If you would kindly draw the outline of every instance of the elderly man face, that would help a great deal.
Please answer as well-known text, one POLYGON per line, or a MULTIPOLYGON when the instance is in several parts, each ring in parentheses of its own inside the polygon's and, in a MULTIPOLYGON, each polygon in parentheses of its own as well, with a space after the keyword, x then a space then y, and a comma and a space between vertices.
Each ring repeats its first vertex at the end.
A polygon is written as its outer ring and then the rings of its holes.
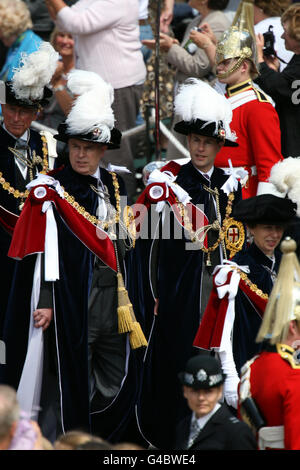
POLYGON ((4 124, 7 131, 17 138, 19 138, 24 134, 26 130, 30 128, 32 121, 36 120, 37 113, 37 109, 10 104, 2 104, 2 111, 4 124))

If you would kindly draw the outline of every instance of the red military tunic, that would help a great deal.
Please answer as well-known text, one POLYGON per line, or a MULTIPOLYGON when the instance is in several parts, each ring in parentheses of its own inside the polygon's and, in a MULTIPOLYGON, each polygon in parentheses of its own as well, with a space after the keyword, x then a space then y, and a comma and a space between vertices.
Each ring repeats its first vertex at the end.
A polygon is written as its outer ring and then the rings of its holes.
POLYGON ((284 446, 285 450, 300 450, 300 365, 294 361, 294 349, 284 344, 278 344, 275 346, 270 346, 268 350, 264 351, 252 362, 247 363, 244 368, 239 389, 239 400, 243 398, 245 391, 244 387, 250 386, 248 393, 254 400, 266 421, 266 426, 284 426, 284 446))
MULTIPOLYGON (((247 81, 231 87, 228 87, 226 97, 230 100, 233 110, 233 116, 230 126, 232 131, 236 133, 237 139, 238 147, 223 147, 217 155, 215 162, 215 166, 223 168, 229 168, 228 159, 231 159, 233 167, 242 167, 248 171, 249 175, 249 179, 243 189, 243 198, 254 197, 257 193, 258 187, 258 183, 267 183, 272 166, 284 158, 281 153, 281 136, 280 125, 278 115, 274 107, 268 99, 262 92, 252 85, 252 81, 247 81)), ((266 192, 270 192, 259 188, 259 193, 266 192)))

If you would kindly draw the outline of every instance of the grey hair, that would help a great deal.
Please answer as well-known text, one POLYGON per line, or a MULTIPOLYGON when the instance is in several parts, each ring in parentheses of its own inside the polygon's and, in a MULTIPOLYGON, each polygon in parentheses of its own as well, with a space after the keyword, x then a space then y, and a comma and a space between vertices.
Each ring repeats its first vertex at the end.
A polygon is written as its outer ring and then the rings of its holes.
POLYGON ((19 420, 20 413, 20 409, 17 397, 16 391, 11 387, 7 385, 0 385, 0 442, 8 434, 11 428, 13 423, 19 420))
POLYGON ((18 36, 22 33, 28 29, 32 29, 33 25, 31 17, 30 11, 25 2, 21 0, 0 0, 0 25, 1 33, 4 38, 9 38, 14 36, 14 35, 18 36))

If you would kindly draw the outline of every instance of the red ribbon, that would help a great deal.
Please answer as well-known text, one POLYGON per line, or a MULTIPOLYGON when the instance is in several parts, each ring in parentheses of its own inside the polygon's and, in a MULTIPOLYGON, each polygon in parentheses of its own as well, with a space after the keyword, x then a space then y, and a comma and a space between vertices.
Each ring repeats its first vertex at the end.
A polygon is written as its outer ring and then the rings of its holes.
MULTIPOLYGON (((193 343, 193 346, 209 350, 211 349, 220 347, 226 314, 228 307, 228 294, 221 299, 218 297, 217 290, 215 283, 215 277, 214 275, 213 288, 210 295, 209 300, 200 324, 193 343)), ((267 300, 258 295, 255 291, 250 288, 242 278, 240 278, 239 287, 248 297, 258 311, 259 314, 262 318, 267 304, 267 300)), ((232 275, 230 271, 226 284, 230 283, 230 279, 232 275)))
MULTIPOLYGON (((46 213, 42 212, 43 202, 50 201, 54 203, 60 216, 69 228, 82 243, 108 266, 112 269, 117 272, 117 267, 116 256, 113 243, 103 230, 95 226, 84 217, 54 190, 45 185, 40 185, 35 187, 31 190, 13 230, 11 244, 7 255, 15 259, 23 259, 25 256, 39 252, 44 252, 46 225, 46 213), (36 197, 39 193, 45 195, 42 197, 36 197)), ((9 225, 9 221, 6 221, 6 225, 9 225)))

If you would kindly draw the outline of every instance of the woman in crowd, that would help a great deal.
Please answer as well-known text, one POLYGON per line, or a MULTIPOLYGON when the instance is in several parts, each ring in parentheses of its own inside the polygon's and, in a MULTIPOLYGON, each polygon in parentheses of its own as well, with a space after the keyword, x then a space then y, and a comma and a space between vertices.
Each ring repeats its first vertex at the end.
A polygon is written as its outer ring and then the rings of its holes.
POLYGON ((259 77, 254 81, 274 100, 279 117, 281 130, 281 135, 282 153, 284 157, 295 157, 299 156, 300 141, 300 135, 298 130, 300 115, 299 85, 300 67, 300 3, 295 3, 285 10, 281 18, 281 21, 284 31, 282 36, 284 40, 286 49, 293 52, 293 56, 284 70, 280 72, 280 61, 274 56, 264 56, 264 38, 262 34, 257 34, 257 51, 259 67, 259 77))
MULTIPOLYGON (((266 34, 270 27, 274 35, 274 49, 278 58, 280 59, 280 72, 284 69, 286 65, 292 58, 292 52, 286 49, 284 41, 282 37, 283 29, 281 22, 281 16, 290 5, 292 0, 254 0, 254 26, 255 34, 266 34)), ((267 51, 266 51, 269 56, 271 51, 267 51)))
POLYGON ((0 79, 4 81, 11 80, 15 68, 19 67, 23 52, 29 54, 39 49, 42 39, 32 31, 32 23, 29 9, 23 1, 19 0, 0 0, 0 39, 7 48, 7 52, 6 59, 0 72, 0 79))
POLYGON ((50 41, 55 50, 60 54, 60 60, 57 69, 51 81, 51 88, 53 92, 52 98, 48 106, 44 108, 42 112, 39 116, 38 121, 51 128, 56 130, 59 124, 64 120, 68 113, 72 104, 72 97, 67 91, 66 86, 68 73, 75 67, 74 44, 73 36, 69 33, 55 28, 51 34, 50 41))

